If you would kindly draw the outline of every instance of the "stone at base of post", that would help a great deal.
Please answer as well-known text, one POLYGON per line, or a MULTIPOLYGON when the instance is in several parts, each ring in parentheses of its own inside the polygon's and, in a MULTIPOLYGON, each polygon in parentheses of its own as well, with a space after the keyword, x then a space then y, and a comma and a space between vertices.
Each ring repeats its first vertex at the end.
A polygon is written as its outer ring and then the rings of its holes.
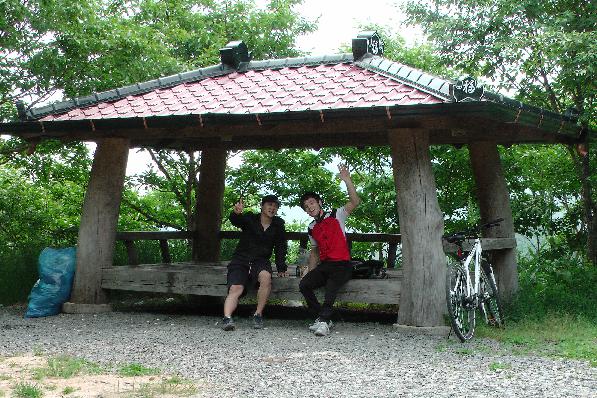
POLYGON ((429 335, 442 336, 447 336, 450 332, 450 326, 435 326, 431 327, 417 326, 404 325, 396 323, 392 326, 402 332, 408 333, 429 335))
POLYGON ((112 312, 112 308, 111 304, 86 304, 69 302, 65 302, 62 306, 62 312, 72 314, 92 314, 99 313, 112 312))

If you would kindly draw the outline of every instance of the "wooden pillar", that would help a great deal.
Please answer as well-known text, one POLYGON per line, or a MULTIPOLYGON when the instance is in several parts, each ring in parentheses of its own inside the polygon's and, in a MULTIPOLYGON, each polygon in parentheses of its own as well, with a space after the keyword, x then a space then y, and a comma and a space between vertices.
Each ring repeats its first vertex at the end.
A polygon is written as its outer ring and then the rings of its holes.
POLYGON ((101 281, 101 268, 113 266, 113 256, 118 218, 129 151, 129 139, 109 138, 98 142, 83 206, 78 238, 77 253, 77 263, 72 292, 66 312, 92 312, 95 305, 99 307, 107 302, 107 297, 100 285, 101 281))
MULTIPOLYGON (((496 142, 476 142, 469 145, 470 157, 474 176, 476 183, 476 194, 480 210, 481 222, 485 223, 500 218, 505 218, 500 226, 484 230, 482 236, 492 238, 514 238, 513 218, 509 200, 509 195, 500 160, 496 142)), ((501 298, 506 301, 512 298, 518 289, 518 279, 516 253, 516 248, 493 251, 491 257, 501 298)))
POLYGON ((219 233, 221 229, 222 211, 225 180, 225 173, 227 154, 225 149, 216 148, 203 150, 201 157, 201 166, 199 179, 198 196, 196 203, 196 218, 195 237, 193 247, 193 259, 196 261, 218 261, 220 253, 220 244, 219 233))
POLYGON ((407 129, 389 130, 389 140, 391 147, 394 177, 397 191, 397 200, 402 242, 402 257, 403 279, 401 289, 397 324, 411 326, 445 326, 444 316, 446 312, 445 291, 446 259, 442 246, 443 216, 438 204, 435 181, 431 166, 429 150, 429 134, 427 130, 407 129))

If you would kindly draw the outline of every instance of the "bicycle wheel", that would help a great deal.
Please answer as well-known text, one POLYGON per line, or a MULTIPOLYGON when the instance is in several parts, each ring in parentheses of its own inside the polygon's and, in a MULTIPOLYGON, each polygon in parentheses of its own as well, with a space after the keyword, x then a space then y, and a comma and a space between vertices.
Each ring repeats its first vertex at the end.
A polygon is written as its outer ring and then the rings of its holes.
POLYGON ((500 327, 504 326, 503 313, 498 293, 497 286, 491 265, 487 261, 483 260, 481 264, 480 295, 479 307, 481 312, 484 317, 486 323, 491 326, 500 327))
POLYGON ((460 263, 453 262, 449 262, 446 280, 446 297, 448 312, 451 322, 452 328, 460 340, 464 342, 472 338, 475 326, 475 309, 470 297, 467 297, 466 278, 465 270, 460 263))

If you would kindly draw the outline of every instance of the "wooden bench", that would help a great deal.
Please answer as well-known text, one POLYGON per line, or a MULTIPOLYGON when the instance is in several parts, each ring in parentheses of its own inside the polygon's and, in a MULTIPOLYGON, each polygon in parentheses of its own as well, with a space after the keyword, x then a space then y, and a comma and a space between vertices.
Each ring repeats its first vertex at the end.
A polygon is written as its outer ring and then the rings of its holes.
MULTIPOLYGON (((124 290, 131 291, 218 296, 225 297, 227 293, 226 276, 226 265, 222 263, 174 263, 172 264, 163 264, 145 265, 133 267, 125 266, 117 266, 103 269, 101 286, 105 289, 124 290)), ((338 301, 375 303, 384 304, 397 304, 399 299, 401 271, 390 271, 389 279, 355 279, 348 282, 340 291, 338 297, 338 301)), ((296 266, 291 265, 289 269, 291 276, 284 278, 277 277, 275 272, 273 277, 271 299, 301 300, 302 296, 298 289, 299 279, 294 274, 296 266)))
MULTIPOLYGON (((227 292, 226 279, 226 262, 194 262, 172 263, 168 247, 168 239, 192 239, 194 235, 190 232, 119 232, 116 240, 124 241, 128 256, 128 265, 103 268, 101 285, 102 289, 148 292, 216 296, 225 297, 227 292), (162 257, 162 264, 139 264, 138 255, 134 242, 138 240, 159 240, 162 257)), ((388 279, 352 279, 339 292, 338 301, 386 304, 398 304, 402 279, 402 270, 388 267, 388 279)), ((290 277, 281 279, 274 274, 271 297, 275 299, 300 300, 302 296, 298 288, 299 278, 295 277, 296 265, 290 265, 289 269, 290 277)), ((354 241, 369 242, 384 242, 389 244, 388 264, 393 264, 396 257, 396 249, 400 241, 400 234, 364 234, 348 233, 347 238, 350 244, 354 241)), ((515 239, 495 238, 482 240, 484 250, 496 250, 515 247, 515 239)), ((288 240, 298 240, 301 247, 306 248, 308 237, 306 233, 296 232, 288 232, 288 240)), ((222 231, 220 235, 221 239, 237 239, 241 233, 237 231, 222 231)), ((444 243, 444 250, 448 252, 456 250, 456 246, 444 243)), ((465 247, 471 243, 465 243, 465 247)))

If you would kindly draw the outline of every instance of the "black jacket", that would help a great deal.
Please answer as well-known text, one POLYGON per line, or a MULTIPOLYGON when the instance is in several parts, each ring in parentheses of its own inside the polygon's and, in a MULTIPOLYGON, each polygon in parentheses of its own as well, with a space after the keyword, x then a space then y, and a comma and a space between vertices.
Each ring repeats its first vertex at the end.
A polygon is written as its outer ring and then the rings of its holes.
POLYGON ((243 262, 247 262, 261 260, 269 262, 272 252, 275 251, 275 263, 278 272, 284 272, 288 269, 286 263, 287 243, 285 232, 285 225, 284 220, 277 216, 273 217, 271 225, 264 231, 260 220, 260 214, 249 213, 237 214, 233 210, 228 218, 232 224, 242 230, 239 242, 231 259, 243 262))

